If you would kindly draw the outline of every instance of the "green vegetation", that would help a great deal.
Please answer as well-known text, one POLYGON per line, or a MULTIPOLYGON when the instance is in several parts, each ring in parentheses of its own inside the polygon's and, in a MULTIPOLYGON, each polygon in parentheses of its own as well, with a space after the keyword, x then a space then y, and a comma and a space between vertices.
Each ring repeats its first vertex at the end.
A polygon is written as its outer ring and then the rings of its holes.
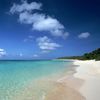
POLYGON ((89 53, 85 53, 85 54, 81 56, 77 56, 65 57, 61 57, 57 59, 73 59, 86 60, 90 60, 95 59, 96 60, 100 60, 100 48, 97 49, 89 53))

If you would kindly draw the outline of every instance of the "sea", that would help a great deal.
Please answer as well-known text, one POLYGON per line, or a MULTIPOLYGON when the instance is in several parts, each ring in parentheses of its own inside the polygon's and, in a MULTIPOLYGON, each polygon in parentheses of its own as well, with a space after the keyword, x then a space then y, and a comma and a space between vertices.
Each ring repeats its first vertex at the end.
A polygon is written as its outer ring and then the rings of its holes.
POLYGON ((0 100, 44 100, 45 96, 48 92, 48 91, 50 92, 53 88, 53 81, 67 73, 69 69, 72 64, 72 62, 71 61, 57 60, 3 60, 5 61, 0 61, 0 100))

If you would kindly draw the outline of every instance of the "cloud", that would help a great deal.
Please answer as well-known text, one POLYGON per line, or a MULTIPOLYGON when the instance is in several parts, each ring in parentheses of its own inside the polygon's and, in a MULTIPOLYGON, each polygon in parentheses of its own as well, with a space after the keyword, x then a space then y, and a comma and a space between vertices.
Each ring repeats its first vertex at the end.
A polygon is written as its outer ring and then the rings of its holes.
POLYGON ((32 29, 34 30, 41 31, 45 31, 50 33, 51 35, 59 37, 63 37, 64 38, 68 36, 69 34, 69 33, 65 31, 65 29, 64 25, 61 24, 57 19, 43 13, 33 12, 35 10, 41 10, 42 4, 40 3, 35 2, 29 3, 27 1, 23 1, 25 2, 21 2, 23 3, 19 5, 20 4, 15 4, 11 7, 10 12, 12 14, 17 13, 19 16, 19 22, 25 24, 30 24, 32 25, 32 29))
POLYGON ((47 51, 54 50, 59 47, 60 47, 62 46, 54 42, 46 36, 42 37, 37 38, 38 45, 41 50, 45 52, 47 51))
POLYGON ((16 4, 14 3, 10 10, 10 13, 14 14, 15 13, 20 13, 24 11, 28 11, 31 12, 33 10, 41 10, 42 3, 41 5, 41 3, 33 2, 29 4, 30 3, 26 3, 28 2, 24 0, 22 2, 22 4, 16 4))
POLYGON ((6 51, 5 50, 0 48, 0 57, 2 57, 6 55, 6 51))
POLYGON ((87 38, 91 35, 90 34, 89 32, 84 32, 86 33, 82 33, 78 35, 78 38, 82 39, 83 38, 87 38))

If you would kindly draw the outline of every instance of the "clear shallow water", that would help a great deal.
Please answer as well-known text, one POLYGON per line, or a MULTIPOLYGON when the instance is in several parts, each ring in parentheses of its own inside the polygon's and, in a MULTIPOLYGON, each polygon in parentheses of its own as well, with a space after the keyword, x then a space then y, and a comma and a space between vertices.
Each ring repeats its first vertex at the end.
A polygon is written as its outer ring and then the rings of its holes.
MULTIPOLYGON (((29 85, 30 85, 31 82, 35 80, 38 79, 38 80, 44 77, 49 77, 50 75, 54 75, 63 73, 68 67, 69 65, 70 67, 71 62, 57 61, 0 61, 0 100, 17 100, 16 97, 17 94, 19 100, 33 100, 32 98, 30 99, 22 98, 25 96, 24 91, 22 94, 22 90, 23 90, 29 85), (21 96, 18 96, 19 95, 21 96)), ((32 85, 32 87, 35 86, 34 90, 37 91, 37 90, 40 92, 36 92, 39 94, 40 93, 41 95, 40 91, 39 91, 41 87, 39 84, 39 86, 37 85, 33 82, 32 85)), ((27 89, 29 90, 27 90, 29 94, 26 96, 33 95, 29 93, 33 90, 27 89)), ((48 85, 48 83, 44 82, 47 84, 43 84, 41 85, 45 88, 43 85, 48 85)), ((40 100, 38 97, 36 100, 40 100)))

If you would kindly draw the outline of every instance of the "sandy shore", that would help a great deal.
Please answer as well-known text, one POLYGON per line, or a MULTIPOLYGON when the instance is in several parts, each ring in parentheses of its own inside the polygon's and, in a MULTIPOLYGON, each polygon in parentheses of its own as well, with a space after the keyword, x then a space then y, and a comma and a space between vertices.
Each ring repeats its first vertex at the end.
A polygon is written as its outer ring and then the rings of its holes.
POLYGON ((75 62, 74 60, 74 65, 78 65, 79 67, 76 68, 76 72, 77 71, 74 75, 75 78, 78 78, 84 80, 84 82, 80 89, 79 90, 82 95, 87 99, 85 100, 100 100, 100 61, 91 60, 89 61, 82 61, 76 60, 75 62))
POLYGON ((75 65, 72 65, 71 69, 64 71, 64 75, 62 75, 59 77, 54 76, 46 77, 42 79, 37 80, 33 82, 20 93, 16 96, 14 97, 17 97, 10 100, 100 100, 100 67, 100 61, 93 61, 95 60, 86 61, 74 60, 73 63, 75 65))
MULTIPOLYGON (((85 99, 81 94, 81 93, 74 88, 73 84, 69 84, 69 83, 73 83, 73 82, 75 83, 76 80, 73 80, 74 78, 72 80, 67 78, 67 80, 63 79, 62 83, 60 80, 60 82, 51 80, 43 80, 45 79, 37 81, 35 86, 35 88, 33 84, 29 84, 31 85, 25 89, 20 93, 16 96, 16 99, 15 97, 10 100, 85 100, 85 99)), ((76 84, 74 84, 75 85, 76 87, 76 84)))
POLYGON ((66 68, 66 72, 65 70, 63 74, 65 75, 57 76, 54 75, 54 76, 47 77, 34 81, 26 86, 26 88, 20 92, 10 100, 85 100, 84 96, 79 92, 81 91, 78 91, 82 85, 83 83, 84 82, 80 79, 73 77, 73 75, 74 75, 76 71, 74 70, 77 68, 72 66, 69 70, 69 72, 66 68))

